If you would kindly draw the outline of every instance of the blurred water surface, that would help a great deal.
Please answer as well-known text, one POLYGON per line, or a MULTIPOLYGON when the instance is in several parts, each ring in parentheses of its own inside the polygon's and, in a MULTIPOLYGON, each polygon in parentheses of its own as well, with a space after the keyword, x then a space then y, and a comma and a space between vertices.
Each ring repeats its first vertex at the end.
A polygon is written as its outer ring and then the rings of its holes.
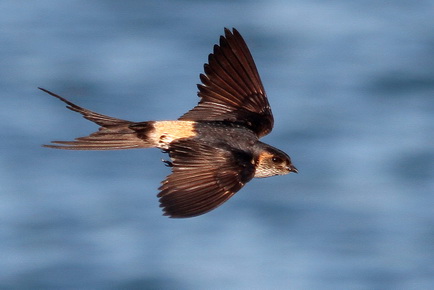
POLYGON ((0 289, 372 289, 434 289, 434 99, 434 1, 251 1, 40 1, 26 2, 5 0, 0 3, 0 56, 0 128, 2 136, 0 146, 0 289), (136 121, 177 118, 197 103, 196 84, 204 62, 224 27, 235 27, 243 34, 257 62, 276 120, 274 131, 264 140, 290 153, 301 174, 252 181, 231 200, 213 212, 193 219, 175 220, 162 217, 156 196, 159 183, 170 172, 159 160, 165 157, 156 149, 104 152, 70 152, 46 149, 39 146, 52 140, 67 140, 93 132, 97 127, 64 108, 61 102, 35 89, 40 86, 58 93, 83 106, 105 114, 136 121))

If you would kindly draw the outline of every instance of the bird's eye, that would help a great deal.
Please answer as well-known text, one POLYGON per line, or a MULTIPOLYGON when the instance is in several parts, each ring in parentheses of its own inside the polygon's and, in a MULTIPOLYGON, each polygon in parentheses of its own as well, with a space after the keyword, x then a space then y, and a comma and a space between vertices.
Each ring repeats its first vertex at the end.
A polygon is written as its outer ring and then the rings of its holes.
POLYGON ((272 157, 273 164, 274 163, 282 163, 283 160, 281 158, 277 157, 272 157))

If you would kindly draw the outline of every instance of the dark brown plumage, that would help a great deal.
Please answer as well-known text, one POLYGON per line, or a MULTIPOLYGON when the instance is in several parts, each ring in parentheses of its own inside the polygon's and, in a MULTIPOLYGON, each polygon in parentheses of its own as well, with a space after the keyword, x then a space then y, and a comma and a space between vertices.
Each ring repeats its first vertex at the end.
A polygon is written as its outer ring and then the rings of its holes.
POLYGON ((198 105, 175 121, 160 121, 132 122, 103 115, 80 107, 58 95, 44 89, 40 89, 66 103, 68 108, 83 115, 83 117, 101 126, 98 131, 88 136, 77 138, 73 141, 55 141, 45 147, 73 150, 108 150, 155 147, 162 149, 169 154, 171 161, 164 162, 172 168, 172 173, 162 183, 158 196, 165 215, 178 218, 197 216, 216 208, 232 196, 254 177, 266 177, 285 174, 298 171, 292 164, 290 157, 282 151, 259 141, 259 138, 271 132, 273 125, 273 116, 261 81, 253 59, 245 42, 236 29, 231 30, 225 29, 225 36, 220 36, 220 45, 215 45, 213 53, 209 55, 209 61, 204 66, 205 74, 199 75, 202 83, 198 85, 200 101, 198 105))
POLYGON ((215 45, 213 53, 209 55, 209 63, 204 65, 205 74, 201 74, 200 77, 202 84, 198 85, 199 90, 198 94, 201 99, 198 105, 178 119, 180 120, 191 120, 202 121, 206 120, 215 121, 219 120, 239 123, 252 130, 260 137, 262 137, 272 131, 274 121, 269 103, 254 61, 245 42, 237 30, 233 28, 233 34, 227 29, 225 29, 225 37, 220 36, 220 46, 215 45))

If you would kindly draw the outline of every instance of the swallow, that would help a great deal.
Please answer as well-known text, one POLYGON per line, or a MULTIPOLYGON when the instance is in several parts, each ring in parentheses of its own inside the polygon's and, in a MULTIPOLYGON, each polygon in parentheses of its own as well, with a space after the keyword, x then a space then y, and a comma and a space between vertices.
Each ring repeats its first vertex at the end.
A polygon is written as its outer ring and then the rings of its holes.
POLYGON ((200 75, 201 84, 197 84, 199 101, 196 106, 176 120, 133 122, 100 114, 81 107, 54 93, 42 88, 38 88, 66 103, 68 109, 79 113, 86 119, 100 125, 99 130, 85 137, 80 137, 72 141, 52 141, 50 145, 42 145, 50 148, 72 150, 110 150, 140 148, 159 148, 169 155, 170 161, 162 160, 172 171, 160 185, 158 197, 164 215, 174 218, 184 218, 198 216, 217 208, 231 197, 253 178, 261 178, 287 174, 291 172, 298 173, 289 156, 284 152, 258 140, 272 131, 274 122, 273 115, 262 83, 252 56, 243 38, 235 28, 231 31, 225 27, 224 35, 220 36, 219 44, 214 45, 213 53, 209 54, 208 61, 204 66, 204 73, 200 75))

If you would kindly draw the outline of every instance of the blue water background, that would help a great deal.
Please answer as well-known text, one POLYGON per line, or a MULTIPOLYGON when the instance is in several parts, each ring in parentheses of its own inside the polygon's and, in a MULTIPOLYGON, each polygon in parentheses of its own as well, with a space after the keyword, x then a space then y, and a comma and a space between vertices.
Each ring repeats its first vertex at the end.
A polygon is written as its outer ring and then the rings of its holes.
POLYGON ((434 1, 423 0, 373 1, 284 1, 17 1, 5 0, 0 3, 0 283, 0 289, 434 289, 434 16, 434 1), (98 127, 63 107, 63 103, 35 89, 40 86, 58 93, 83 106, 102 113, 134 121, 175 119, 197 104, 196 83, 209 54, 224 27, 236 27, 244 36, 256 61, 275 116, 275 129, 263 140, 289 153, 301 174, 254 180, 220 208, 201 217, 179 220, 162 217, 156 196, 159 183, 171 171, 160 162, 165 156, 156 149, 103 152, 75 152, 47 149, 39 146, 52 140, 68 140, 94 132, 98 127))

